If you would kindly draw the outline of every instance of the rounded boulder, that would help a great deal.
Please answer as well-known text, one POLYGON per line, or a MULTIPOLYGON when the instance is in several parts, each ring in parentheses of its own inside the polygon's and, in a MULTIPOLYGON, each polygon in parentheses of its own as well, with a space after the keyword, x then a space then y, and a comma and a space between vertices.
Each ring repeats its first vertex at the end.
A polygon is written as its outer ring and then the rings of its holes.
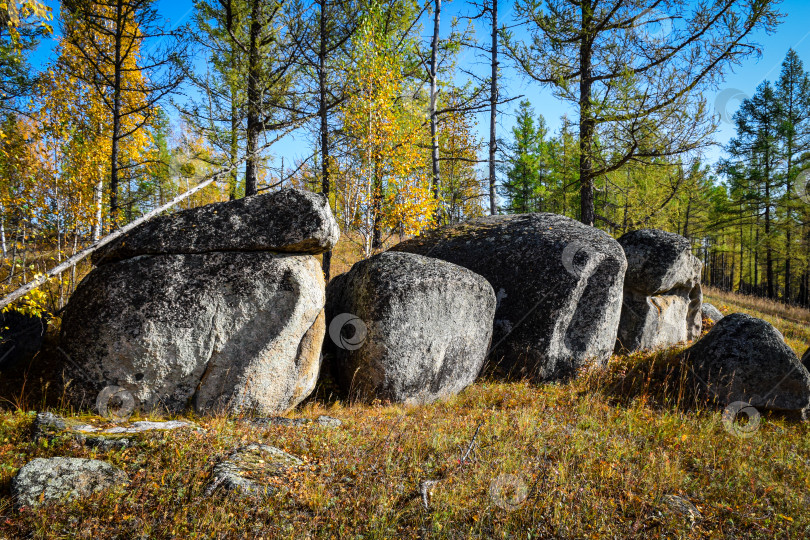
POLYGON ((493 289, 484 278, 464 268, 440 260, 412 254, 387 252, 355 264, 349 272, 334 279, 327 288, 328 343, 338 381, 350 396, 367 400, 377 398, 394 402, 425 403, 457 394, 475 380, 483 366, 490 342, 496 301, 493 289))

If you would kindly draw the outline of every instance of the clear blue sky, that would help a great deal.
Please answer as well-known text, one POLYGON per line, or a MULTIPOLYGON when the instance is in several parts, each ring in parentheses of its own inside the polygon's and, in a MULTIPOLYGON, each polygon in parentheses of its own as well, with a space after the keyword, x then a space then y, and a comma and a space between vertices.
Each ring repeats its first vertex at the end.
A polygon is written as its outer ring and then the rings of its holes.
MULTIPOLYGON (((769 36, 762 34, 756 36, 756 41, 762 45, 762 57, 750 59, 727 76, 724 82, 717 90, 708 92, 705 96, 712 108, 717 104, 721 105, 722 118, 731 118, 742 98, 752 95, 758 85, 765 80, 773 81, 778 78, 781 63, 789 48, 794 48, 805 63, 805 67, 810 69, 810 5, 807 0, 785 0, 779 9, 786 15, 777 32, 769 36)), ((576 118, 574 111, 558 100, 547 90, 523 80, 515 71, 504 66, 505 85, 510 95, 523 95, 532 102, 537 112, 543 115, 552 132, 559 128, 561 116, 566 113, 572 118, 576 118)), ((174 25, 189 22, 193 12, 192 0, 158 0, 158 11, 174 25)), ((278 160, 283 154, 286 163, 292 163, 296 157, 303 157, 309 154, 309 148, 301 148, 307 142, 289 137, 273 147, 274 160, 278 160)), ((471 12, 463 0, 444 0, 442 31, 446 34, 450 27, 450 18, 471 12)), ((516 102, 506 107, 499 119, 499 134, 505 136, 513 123, 512 111, 516 106, 516 102)), ((733 125, 723 122, 715 138, 723 145, 734 135, 733 125)), ((508 25, 511 20, 512 3, 501 0, 501 20, 508 25)), ((488 113, 479 115, 478 129, 483 138, 488 131, 488 113)), ((42 50, 35 55, 34 64, 46 61, 50 47, 48 43, 43 43, 42 50)), ((713 163, 721 154, 721 149, 717 147, 707 153, 706 160, 713 163)), ((475 61, 474 54, 468 51, 461 56, 460 62, 468 65, 475 61)), ((424 38, 429 39, 430 27, 426 24, 423 28, 424 38)), ((57 2, 49 0, 48 4, 56 8, 57 2)))

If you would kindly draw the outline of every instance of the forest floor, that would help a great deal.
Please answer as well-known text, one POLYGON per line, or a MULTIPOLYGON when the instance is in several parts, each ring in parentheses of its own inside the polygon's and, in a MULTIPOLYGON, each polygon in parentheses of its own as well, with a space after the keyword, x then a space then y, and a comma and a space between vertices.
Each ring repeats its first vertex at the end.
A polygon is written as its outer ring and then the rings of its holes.
MULTIPOLYGON (((708 538, 810 538, 810 424, 763 416, 757 425, 724 421, 721 410, 695 404, 681 362, 683 347, 656 353, 613 357, 606 369, 588 372, 568 383, 542 385, 484 379, 448 401, 422 406, 342 403, 323 385, 290 417, 311 419, 323 413, 341 419, 341 427, 251 427, 228 417, 183 417, 203 428, 141 437, 135 446, 123 449, 90 448, 69 437, 33 442, 31 430, 36 410, 48 409, 66 416, 88 418, 60 406, 58 396, 48 395, 49 382, 35 374, 6 399, 0 417, 0 538, 708 538), (76 501, 14 510, 8 487, 17 470, 31 459, 56 455, 101 459, 123 469, 131 482, 124 488, 76 501), (273 494, 259 502, 219 490, 207 496, 213 465, 234 447, 257 441, 281 448, 305 460, 273 494)), ((799 356, 810 344, 810 312, 731 294, 708 290, 707 299, 725 313, 739 310, 764 318, 776 326, 799 356)))

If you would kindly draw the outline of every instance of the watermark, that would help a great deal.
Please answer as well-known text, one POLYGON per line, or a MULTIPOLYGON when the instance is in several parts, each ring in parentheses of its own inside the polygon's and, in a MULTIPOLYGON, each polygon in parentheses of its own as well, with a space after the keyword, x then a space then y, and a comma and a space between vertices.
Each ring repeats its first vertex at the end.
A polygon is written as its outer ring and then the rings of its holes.
POLYGON ((637 17, 635 29, 638 36, 648 42, 661 42, 667 39, 674 29, 673 20, 674 18, 670 15, 657 9, 652 8, 644 11, 637 17))
POLYGON ((728 405, 723 412, 722 417, 722 423, 727 432, 741 438, 748 438, 754 435, 759 428, 761 421, 761 417, 759 411, 747 402, 737 401, 728 405), (745 421, 741 422, 741 416, 745 416, 745 421))
POLYGON ((189 155, 182 151, 177 151, 172 154, 170 159, 168 168, 170 177, 176 179, 182 178, 193 184, 199 183, 207 178, 209 167, 207 163, 200 159, 193 156, 189 155))
POLYGON ((733 88, 727 88, 718 93, 715 99, 715 112, 719 115, 721 122, 731 125, 734 125, 734 112, 730 110, 729 104, 736 101, 738 106, 750 97, 746 93, 739 89, 733 88))
POLYGON ((128 420, 135 408, 135 397, 127 390, 118 386, 106 386, 98 395, 96 401, 96 411, 102 416, 115 422, 120 422, 128 420))
POLYGON ((333 318, 329 326, 329 335, 334 344, 343 349, 351 351, 359 349, 365 342, 368 332, 366 324, 360 318, 353 314, 347 313, 341 313, 333 318))
POLYGON ((589 246, 579 241, 572 241, 566 245, 562 253, 561 258, 564 267, 572 276, 579 277, 585 269, 589 259, 589 246))
POLYGON ((797 176, 794 189, 798 197, 807 204, 810 204, 810 170, 803 170, 797 176))
MULTIPOLYGON (((124 388, 113 385, 108 385, 102 389, 97 396, 95 404, 95 408, 99 415, 115 422, 120 422, 128 420, 133 413, 136 407, 136 401, 132 393, 124 388)), ((73 360, 69 354, 61 347, 56 348, 65 358, 72 367, 76 374, 81 376, 91 383, 95 380, 86 369, 73 360)))
POLYGON ((529 490, 527 486, 520 477, 512 474, 501 474, 490 483, 489 492, 490 498, 496 506, 508 511, 513 511, 519 509, 527 499, 529 490))

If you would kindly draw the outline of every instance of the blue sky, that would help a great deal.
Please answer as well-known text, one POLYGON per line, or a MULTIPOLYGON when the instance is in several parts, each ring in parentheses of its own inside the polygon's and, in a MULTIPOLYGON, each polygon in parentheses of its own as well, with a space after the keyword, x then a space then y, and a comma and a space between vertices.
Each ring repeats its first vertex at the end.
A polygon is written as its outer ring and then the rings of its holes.
MULTIPOLYGON (((721 117, 730 119, 742 99, 753 94, 757 86, 764 80, 774 80, 778 78, 781 63, 790 47, 794 48, 810 69, 810 4, 807 0, 784 0, 779 9, 786 15, 776 32, 769 36, 761 34, 755 36, 755 40, 762 45, 762 57, 748 59, 732 73, 728 74, 718 89, 707 92, 704 96, 712 107, 719 106, 721 117)), ((504 71, 504 85, 512 96, 521 95, 530 100, 536 111, 544 116, 551 131, 557 131, 560 125, 560 118, 566 113, 572 118, 576 118, 574 111, 557 99, 546 89, 526 81, 506 65, 504 71)), ((193 12, 193 2, 189 0, 158 0, 158 11, 174 25, 189 22, 193 12)), ((286 164, 309 154, 308 141, 289 137, 273 146, 273 157, 276 162, 284 155, 286 164)), ((465 1, 459 0, 444 0, 442 30, 445 35, 449 32, 451 17, 470 13, 465 1)), ((513 123, 512 111, 516 108, 517 102, 505 107, 503 113, 499 115, 499 136, 506 136, 513 123)), ((715 139, 723 145, 734 135, 733 125, 722 121, 715 139)), ((512 18, 512 2, 501 0, 500 13, 501 21, 508 24, 512 18)), ((479 115, 478 129, 482 138, 488 133, 488 113, 479 115)), ((42 49, 33 58, 35 64, 45 62, 51 44, 43 43, 42 49)), ((707 151, 707 162, 715 162, 722 152, 720 146, 707 151)), ((472 51, 461 55, 460 62, 468 65, 476 61, 472 51)), ((423 31, 425 40, 429 40, 429 25, 424 25, 423 31)), ((50 0, 47 3, 55 7, 57 3, 50 0)))

